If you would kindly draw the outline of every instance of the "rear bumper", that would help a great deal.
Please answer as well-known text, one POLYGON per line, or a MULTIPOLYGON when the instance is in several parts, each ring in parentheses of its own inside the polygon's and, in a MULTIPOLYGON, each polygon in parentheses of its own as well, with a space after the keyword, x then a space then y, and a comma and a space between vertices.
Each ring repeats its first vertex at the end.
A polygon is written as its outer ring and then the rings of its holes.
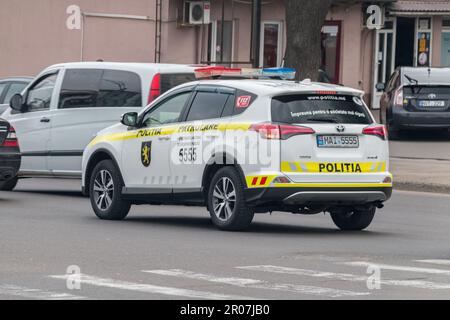
POLYGON ((393 110, 393 126, 399 129, 418 128, 431 128, 450 128, 450 112, 433 112, 429 111, 425 112, 410 112, 404 109, 398 108, 393 110))
POLYGON ((21 164, 21 158, 20 154, 12 153, 1 153, 1 150, 0 153, 0 181, 3 181, 8 180, 16 176, 21 164))
POLYGON ((250 205, 258 206, 271 204, 276 205, 298 206, 307 205, 359 205, 371 203, 388 201, 392 194, 392 186, 375 187, 372 186, 368 187, 344 187, 332 188, 288 187, 251 188, 245 190, 246 201, 250 205))

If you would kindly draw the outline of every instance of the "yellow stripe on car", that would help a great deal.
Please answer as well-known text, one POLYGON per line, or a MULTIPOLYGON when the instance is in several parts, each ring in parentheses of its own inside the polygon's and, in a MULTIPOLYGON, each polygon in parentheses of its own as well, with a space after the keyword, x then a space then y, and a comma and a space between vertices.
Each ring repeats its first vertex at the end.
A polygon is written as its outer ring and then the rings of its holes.
POLYGON ((361 173, 386 172, 386 162, 281 162, 281 171, 284 172, 311 173, 361 173))
POLYGON ((250 123, 221 123, 217 124, 210 124, 190 125, 182 124, 171 126, 148 128, 124 132, 103 135, 97 137, 90 142, 89 147, 101 142, 135 139, 144 137, 161 136, 165 136, 180 133, 193 133, 198 132, 221 131, 233 130, 236 131, 240 130, 247 131, 251 125, 250 123))

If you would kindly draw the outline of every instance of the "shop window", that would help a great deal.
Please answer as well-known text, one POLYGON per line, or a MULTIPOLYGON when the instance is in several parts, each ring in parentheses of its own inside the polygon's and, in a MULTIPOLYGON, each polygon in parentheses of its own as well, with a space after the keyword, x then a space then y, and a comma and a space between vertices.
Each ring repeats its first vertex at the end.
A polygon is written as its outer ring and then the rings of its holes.
POLYGON ((326 22, 322 30, 322 52, 321 81, 335 83, 339 83, 340 57, 340 45, 341 23, 338 21, 326 22))

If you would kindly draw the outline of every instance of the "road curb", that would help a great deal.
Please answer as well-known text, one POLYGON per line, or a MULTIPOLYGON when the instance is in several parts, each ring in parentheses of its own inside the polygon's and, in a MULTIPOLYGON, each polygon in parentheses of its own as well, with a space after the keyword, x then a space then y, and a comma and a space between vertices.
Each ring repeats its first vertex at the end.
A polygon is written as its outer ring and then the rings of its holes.
POLYGON ((435 184, 431 184, 415 182, 410 182, 402 181, 400 182, 394 182, 394 190, 414 191, 421 192, 435 193, 446 194, 450 194, 450 185, 435 184))

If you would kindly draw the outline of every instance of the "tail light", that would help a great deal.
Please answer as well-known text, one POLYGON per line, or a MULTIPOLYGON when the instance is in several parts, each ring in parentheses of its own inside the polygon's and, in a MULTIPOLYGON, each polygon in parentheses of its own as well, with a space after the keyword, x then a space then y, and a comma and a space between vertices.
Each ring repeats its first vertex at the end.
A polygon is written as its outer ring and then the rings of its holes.
POLYGON ((366 135, 373 135, 378 137, 382 139, 383 140, 387 140, 388 136, 386 128, 384 125, 377 125, 375 126, 369 126, 363 129, 362 133, 366 135))
POLYGON ((15 129, 11 126, 10 127, 8 131, 8 134, 3 144, 4 147, 19 147, 18 141, 15 129))
POLYGON ((151 83, 150 90, 148 98, 148 104, 149 104, 155 100, 161 93, 161 90, 160 73, 158 73, 154 75, 154 76, 151 83))
POLYGON ((397 107, 403 107, 404 103, 403 94, 403 88, 400 88, 395 92, 394 97, 394 105, 397 107))
POLYGON ((262 123, 260 124, 255 124, 250 127, 250 130, 258 132, 262 138, 267 139, 285 140, 293 136, 298 135, 313 134, 316 132, 311 128, 302 126, 286 125, 281 125, 269 123, 262 123))

